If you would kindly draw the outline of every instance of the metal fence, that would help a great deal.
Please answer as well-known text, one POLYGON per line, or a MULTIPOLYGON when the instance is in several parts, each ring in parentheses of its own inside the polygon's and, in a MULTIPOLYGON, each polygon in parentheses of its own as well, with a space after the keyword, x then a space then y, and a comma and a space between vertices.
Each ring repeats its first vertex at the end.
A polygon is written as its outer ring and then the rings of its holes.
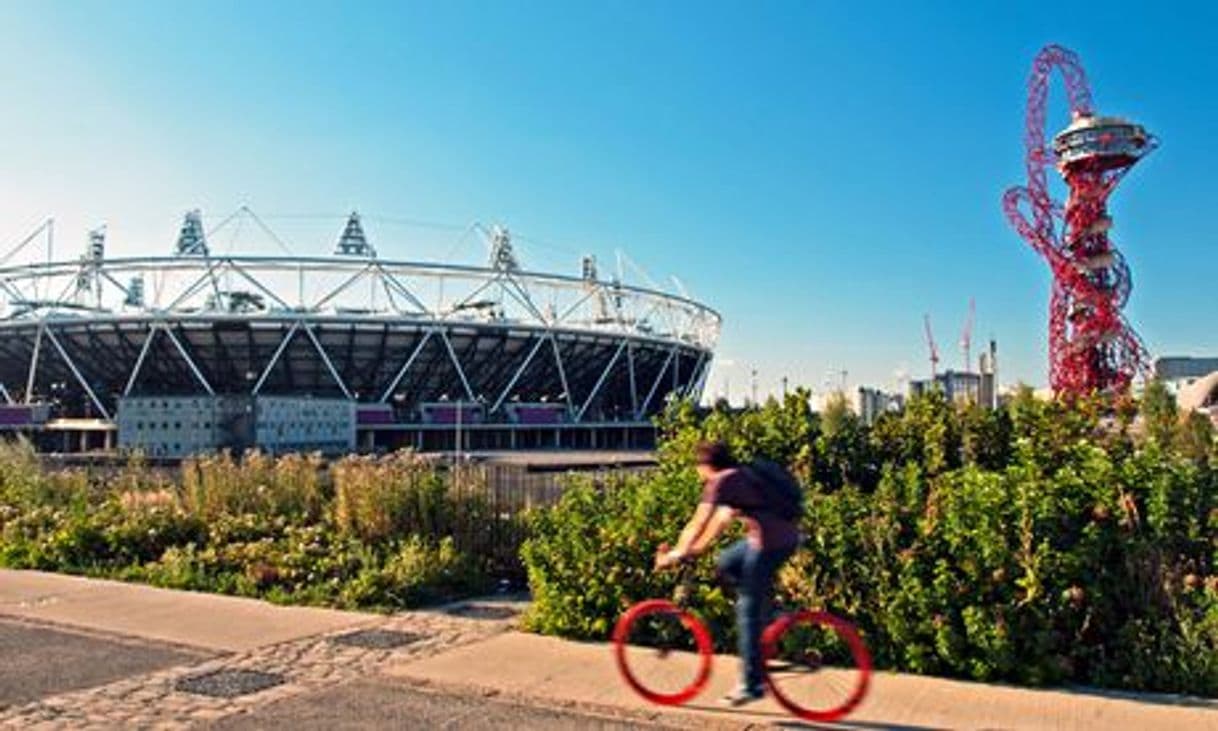
MULTIPOLYGON (((407 509, 411 516, 401 528, 436 541, 450 536, 458 550, 472 557, 496 578, 517 581, 524 577, 524 568, 520 558, 520 547, 528 536, 527 513, 531 510, 544 509, 556 504, 574 480, 590 480, 608 487, 625 476, 644 474, 655 468, 648 462, 613 462, 607 465, 580 463, 539 464, 526 462, 462 462, 454 464, 446 457, 435 457, 418 464, 428 474, 434 470, 444 474, 442 500, 416 492, 407 509)), ((104 458, 39 456, 43 469, 54 471, 73 469, 86 470, 94 482, 105 483, 122 474, 127 467, 126 463, 111 456, 104 458)), ((182 477, 177 460, 144 465, 140 469, 145 481, 162 481, 167 485, 180 484, 182 477)), ((319 479, 335 490, 334 463, 319 462, 317 466, 319 479)), ((251 489, 257 484, 254 476, 242 475, 238 480, 249 483, 251 489)), ((250 455, 235 456, 238 466, 248 461, 250 455)), ((402 488, 410 490, 409 481, 402 488)))
POLYGON ((626 475, 646 473, 650 467, 616 467, 591 470, 531 471, 525 466, 484 464, 454 468, 451 477, 449 495, 454 505, 462 506, 447 527, 457 548, 482 560, 496 577, 512 580, 523 578, 524 570, 519 554, 521 545, 527 537, 526 512, 555 505, 573 480, 588 479, 607 485, 626 475))

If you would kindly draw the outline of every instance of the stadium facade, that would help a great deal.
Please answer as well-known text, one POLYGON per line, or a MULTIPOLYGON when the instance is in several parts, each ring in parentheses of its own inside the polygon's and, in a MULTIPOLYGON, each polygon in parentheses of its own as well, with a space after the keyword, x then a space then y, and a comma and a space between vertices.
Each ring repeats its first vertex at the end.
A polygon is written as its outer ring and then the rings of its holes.
MULTIPOLYGON (((30 433, 49 449, 136 447, 167 457, 210 448, 417 448, 644 447, 653 436, 652 418, 671 400, 700 398, 722 322, 717 312, 686 297, 600 278, 593 258, 585 258, 579 277, 523 269, 505 229, 487 230, 489 264, 480 266, 386 260, 377 256, 356 213, 348 218, 332 256, 219 255, 210 249, 201 216, 196 210, 185 215, 174 252, 162 256, 108 257, 104 230, 91 231, 83 257, 62 261, 6 262, 0 268, 0 421, 5 429, 30 433)), ((17 248, 29 247, 39 231, 17 248)))

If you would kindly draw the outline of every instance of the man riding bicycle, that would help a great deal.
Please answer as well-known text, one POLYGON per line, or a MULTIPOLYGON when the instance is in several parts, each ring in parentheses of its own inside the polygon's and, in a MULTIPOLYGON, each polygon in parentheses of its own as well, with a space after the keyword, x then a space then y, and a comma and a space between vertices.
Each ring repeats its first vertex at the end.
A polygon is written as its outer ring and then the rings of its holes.
POLYGON ((733 707, 759 699, 764 695, 764 678, 760 642, 777 571, 794 552, 801 540, 797 525, 798 513, 752 469, 738 464, 723 442, 703 442, 696 448, 696 467, 704 487, 699 504, 681 534, 675 548, 661 547, 656 556, 655 568, 664 569, 705 552, 733 521, 739 519, 745 524, 747 535, 723 551, 718 558, 717 571, 737 592, 736 606, 739 653, 742 665, 741 683, 723 699, 733 707))

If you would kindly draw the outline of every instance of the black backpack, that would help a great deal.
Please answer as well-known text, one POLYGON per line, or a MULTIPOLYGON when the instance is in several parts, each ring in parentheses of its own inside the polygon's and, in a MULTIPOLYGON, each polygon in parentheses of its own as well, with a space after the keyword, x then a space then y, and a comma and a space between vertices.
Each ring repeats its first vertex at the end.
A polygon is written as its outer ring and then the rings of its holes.
POLYGON ((757 459, 748 466, 748 470, 762 488, 765 495, 768 509, 780 518, 792 521, 798 520, 804 514, 804 491, 794 477, 782 466, 769 460, 757 459))

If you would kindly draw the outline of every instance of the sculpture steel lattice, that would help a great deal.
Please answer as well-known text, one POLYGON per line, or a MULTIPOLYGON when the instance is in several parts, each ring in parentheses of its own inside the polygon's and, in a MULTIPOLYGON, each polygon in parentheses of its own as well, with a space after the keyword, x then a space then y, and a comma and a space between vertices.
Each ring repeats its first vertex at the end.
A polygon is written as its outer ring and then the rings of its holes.
POLYGON ((1142 126, 1117 118, 1096 116, 1084 71, 1076 54, 1064 48, 1050 44, 1036 56, 1029 80, 1025 135, 1027 186, 1010 188, 1003 197, 1003 210, 1016 231, 1049 263, 1053 276, 1049 323, 1050 384, 1055 393, 1065 396, 1124 391, 1145 367, 1146 349, 1121 312, 1130 295, 1131 281, 1128 265, 1109 240, 1110 219, 1106 200, 1121 178, 1136 162, 1156 147, 1156 141, 1142 126), (1072 119, 1070 125, 1053 139, 1052 150, 1045 145, 1046 101, 1049 76, 1056 68, 1064 78, 1072 119), (1053 164, 1070 190, 1064 207, 1050 198, 1046 169, 1053 164))

